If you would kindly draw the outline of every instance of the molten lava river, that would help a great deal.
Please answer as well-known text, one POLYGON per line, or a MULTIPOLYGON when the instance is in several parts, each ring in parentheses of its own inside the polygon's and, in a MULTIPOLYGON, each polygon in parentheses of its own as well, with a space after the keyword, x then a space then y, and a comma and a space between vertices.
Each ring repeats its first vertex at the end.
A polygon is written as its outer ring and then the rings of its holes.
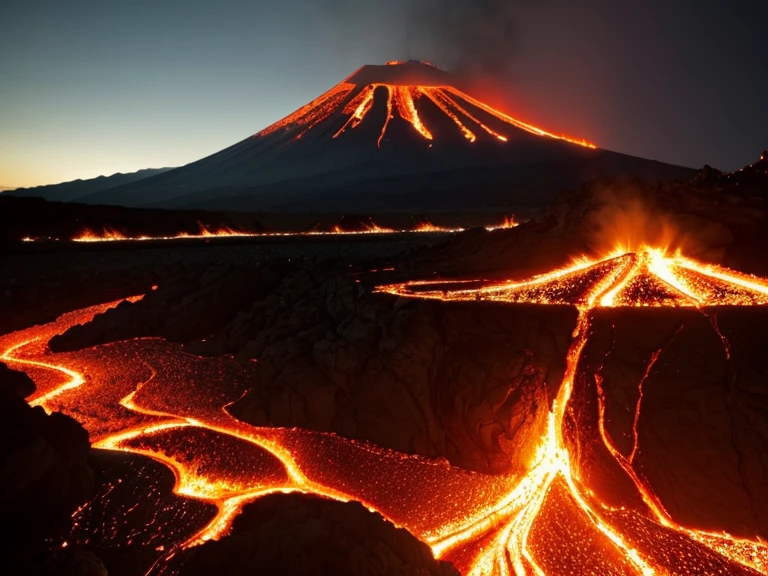
MULTIPOLYGON (((580 417, 572 400, 582 386, 600 386, 600 379, 585 373, 579 361, 590 334, 592 316, 599 307, 656 306, 692 307, 709 316, 709 306, 768 305, 768 281, 650 248, 577 261, 570 267, 520 281, 411 282, 378 287, 378 291, 402 296, 448 300, 492 300, 509 304, 568 304, 579 310, 567 357, 567 368, 546 420, 526 471, 509 475, 485 475, 451 466, 447 462, 406 455, 330 434, 302 430, 250 426, 232 417, 226 408, 245 394, 249 368, 228 357, 202 358, 185 354, 178 345, 152 338, 120 342, 69 353, 50 353, 47 340, 113 306, 115 302, 67 313, 51 323, 0 337, 2 360, 32 376, 38 388, 29 403, 73 416, 86 427, 95 448, 147 457, 170 469, 175 477, 175 507, 159 506, 138 526, 127 521, 133 509, 150 503, 161 488, 150 470, 139 467, 143 489, 136 492, 135 502, 119 509, 119 518, 109 518, 97 526, 88 511, 98 504, 103 506, 120 488, 118 479, 101 490, 98 496, 75 513, 72 541, 87 542, 94 537, 118 547, 139 541, 157 552, 148 573, 173 573, 173 559, 180 551, 226 535, 235 516, 245 504, 273 492, 301 492, 341 500, 357 500, 428 543, 437 557, 451 561, 464 574, 538 575, 581 574, 768 574, 768 546, 763 540, 747 540, 682 525, 671 516, 636 466, 642 389, 635 410, 634 443, 631 451, 620 451, 603 424, 604 408, 601 402, 596 437, 583 439, 568 420, 580 417), (583 442, 601 443, 613 459, 636 495, 627 505, 610 504, 583 481, 573 447, 583 442)), ((659 353, 651 357, 646 374, 651 371, 659 353)))

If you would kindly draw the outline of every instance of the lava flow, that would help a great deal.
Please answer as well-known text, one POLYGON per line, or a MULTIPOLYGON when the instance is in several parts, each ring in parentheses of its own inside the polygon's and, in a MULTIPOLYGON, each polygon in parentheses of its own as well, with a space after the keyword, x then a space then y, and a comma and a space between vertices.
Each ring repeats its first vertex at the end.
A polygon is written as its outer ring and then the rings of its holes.
MULTIPOLYGON (((200 231, 196 233, 181 232, 173 235, 128 235, 109 227, 105 227, 101 232, 95 232, 91 229, 87 229, 71 238, 71 242, 84 243, 125 242, 145 242, 156 241, 209 239, 222 238, 281 238, 327 236, 349 236, 373 234, 378 235, 396 234, 455 233, 466 230, 460 227, 449 228, 434 225, 429 222, 424 222, 411 229, 404 228, 398 229, 384 227, 374 223, 364 224, 362 229, 346 230, 337 225, 330 230, 323 230, 272 232, 251 232, 239 230, 228 227, 218 227, 213 230, 200 225, 200 231)), ((517 224, 512 220, 506 218, 501 225, 485 227, 489 230, 512 227, 517 224)), ((41 241, 40 238, 26 237, 20 240, 26 243, 41 241)))
MULTIPOLYGON (((595 309, 616 306, 688 306, 702 309, 714 305, 768 305, 768 281, 648 247, 637 252, 619 253, 600 259, 583 259, 569 267, 521 281, 410 282, 380 287, 380 291, 404 296, 454 300, 487 299, 506 303, 565 304, 576 306, 578 314, 564 374, 526 472, 521 475, 489 475, 471 473, 444 463, 396 453, 334 435, 295 429, 258 428, 238 421, 225 409, 246 391, 249 370, 230 357, 200 358, 184 354, 178 346, 159 339, 132 340, 63 354, 51 354, 45 346, 48 339, 75 324, 85 322, 114 303, 69 313, 52 323, 0 337, 1 359, 29 373, 39 387, 30 403, 72 414, 87 428, 96 447, 147 456, 169 467, 175 475, 175 494, 213 505, 210 516, 193 524, 153 525, 131 530, 131 538, 152 541, 159 533, 173 535, 173 545, 162 549, 152 569, 162 574, 177 551, 225 534, 242 505, 270 492, 300 491, 343 500, 357 500, 429 543, 436 556, 452 561, 465 574, 535 575, 578 574, 765 574, 768 570, 768 544, 688 527, 676 522, 635 466, 642 381, 636 413, 634 446, 628 455, 620 452, 605 429, 601 402, 600 439, 637 492, 641 507, 610 507, 584 481, 571 451, 565 420, 576 415, 571 401, 595 309), (576 533, 579 564, 564 562, 563 540, 576 533)), ((659 357, 651 358, 646 375, 659 357)), ((110 538, 127 538, 118 531, 110 538)))
MULTIPOLYGON (((491 543, 472 560, 468 574, 534 574, 541 576, 547 574, 531 550, 529 538, 547 500, 554 497, 570 499, 581 511, 594 530, 600 532, 619 555, 603 567, 604 573, 623 573, 628 569, 639 574, 691 573, 689 569, 675 571, 676 566, 660 563, 654 548, 640 549, 641 540, 624 535, 617 511, 604 503, 580 480, 579 469, 572 463, 564 431, 564 423, 581 355, 589 336, 592 311, 599 307, 632 306, 686 306, 690 307, 768 305, 768 282, 713 265, 699 263, 678 253, 668 255, 664 250, 647 246, 636 252, 619 251, 601 259, 582 259, 571 266, 525 280, 494 283, 477 282, 478 286, 468 287, 466 281, 440 281, 412 282, 380 287, 381 291, 403 296, 449 300, 488 300, 518 303, 575 305, 579 312, 577 324, 567 356, 567 368, 557 396, 552 403, 546 428, 528 472, 517 484, 504 503, 487 516, 433 545, 433 549, 440 554, 473 540, 493 526, 496 531, 491 543)), ((646 508, 645 512, 659 527, 679 533, 725 559, 727 564, 718 564, 716 559, 693 565, 696 573, 736 573, 734 567, 726 567, 729 562, 762 573, 768 572, 768 546, 765 542, 734 538, 727 534, 691 529, 676 523, 650 487, 632 467, 637 448, 637 429, 644 378, 641 382, 633 427, 634 441, 632 452, 626 457, 617 450, 604 425, 604 403, 600 379, 596 378, 600 403, 600 433, 604 445, 630 479, 646 508)), ((646 378, 658 356, 657 351, 646 371, 646 378)))
POLYGON ((258 233, 241 231, 225 226, 210 229, 199 223, 199 231, 194 233, 182 232, 168 236, 151 236, 147 235, 135 236, 130 236, 122 233, 112 228, 105 227, 100 233, 87 229, 71 239, 73 242, 84 243, 104 242, 127 241, 148 241, 182 239, 201 239, 225 237, 249 237, 258 236, 258 233))
MULTIPOLYGON (((421 118, 419 100, 425 100, 431 103, 453 122, 462 135, 470 142, 476 142, 479 132, 503 142, 509 141, 509 134, 503 134, 479 119, 478 111, 484 112, 505 125, 514 127, 535 135, 558 139, 590 148, 596 148, 591 142, 551 133, 513 118, 450 86, 409 86, 382 84, 370 84, 351 98, 340 111, 348 119, 333 137, 338 138, 348 129, 354 129, 362 123, 373 107, 377 90, 382 89, 386 91, 387 114, 377 142, 379 148, 386 135, 387 129, 395 111, 399 117, 407 122, 426 140, 433 140, 433 134, 421 118)), ((343 84, 323 96, 313 112, 299 110, 295 117, 281 121, 284 126, 296 122, 306 128, 295 137, 300 138, 317 123, 317 117, 328 118, 337 110, 329 109, 325 103, 329 101, 331 94, 351 94, 354 85, 343 84)))
POLYGON ((380 128, 376 146, 381 147, 393 119, 398 118, 405 121, 426 141, 434 140, 435 129, 429 125, 438 118, 451 123, 466 140, 474 142, 483 137, 507 143, 516 129, 538 136, 560 140, 590 148, 597 148, 594 144, 586 140, 553 133, 519 120, 501 112, 449 84, 451 75, 429 63, 392 61, 387 64, 387 68, 404 70, 402 77, 393 75, 391 81, 374 80, 366 75, 365 67, 314 100, 278 122, 256 134, 261 137, 270 135, 282 130, 296 130, 292 134, 292 141, 299 141, 312 129, 324 122, 340 118, 341 123, 332 136, 337 138, 362 124, 374 108, 378 94, 386 95, 386 114, 380 128), (441 76, 429 79, 423 69, 418 79, 414 73, 415 67, 426 68, 426 72, 441 76), (434 115, 429 121, 427 115, 434 115))

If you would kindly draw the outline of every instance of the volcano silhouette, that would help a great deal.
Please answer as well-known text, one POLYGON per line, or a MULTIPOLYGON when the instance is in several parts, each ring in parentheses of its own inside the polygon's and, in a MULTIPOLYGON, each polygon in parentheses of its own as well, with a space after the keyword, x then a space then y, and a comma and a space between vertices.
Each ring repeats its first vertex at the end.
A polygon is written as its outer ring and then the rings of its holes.
POLYGON ((518 209, 540 207, 565 188, 574 187, 591 178, 621 174, 655 180, 691 177, 692 170, 599 149, 589 142, 546 131, 501 113, 457 88, 453 75, 427 63, 409 61, 377 66, 365 66, 327 92, 285 118, 241 142, 208 157, 159 175, 86 196, 81 202, 176 208, 200 208, 240 210, 372 212, 410 210, 461 210, 500 207, 518 209))

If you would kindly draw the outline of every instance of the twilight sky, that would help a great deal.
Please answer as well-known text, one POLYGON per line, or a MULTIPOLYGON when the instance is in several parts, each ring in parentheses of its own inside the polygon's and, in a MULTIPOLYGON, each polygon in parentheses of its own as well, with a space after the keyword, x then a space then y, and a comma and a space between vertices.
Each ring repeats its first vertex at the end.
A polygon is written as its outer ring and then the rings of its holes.
POLYGON ((552 131, 587 138, 604 148, 695 167, 708 163, 722 169, 734 169, 755 160, 768 145, 767 1, 763 0, 632 0, 340 0, 2 0, 0 12, 0 186, 30 186, 153 167, 183 165, 247 137, 303 105, 364 64, 410 58, 427 60, 473 77, 483 97, 514 116, 552 131))

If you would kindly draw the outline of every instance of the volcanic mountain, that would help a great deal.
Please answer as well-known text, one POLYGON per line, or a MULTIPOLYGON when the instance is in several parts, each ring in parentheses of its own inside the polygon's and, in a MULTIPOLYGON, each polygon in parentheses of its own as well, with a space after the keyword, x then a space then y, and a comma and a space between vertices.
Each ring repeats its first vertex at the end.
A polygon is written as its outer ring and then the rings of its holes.
POLYGON ((599 149, 588 141, 549 132, 509 116, 458 89, 455 76, 429 64, 412 61, 364 67, 294 113, 250 137, 218 153, 165 173, 82 197, 81 202, 176 208, 186 207, 245 210, 374 212, 405 210, 463 210, 485 207, 522 209, 541 206, 564 188, 575 187, 593 177, 621 174, 656 180, 692 176, 688 169, 599 149))

